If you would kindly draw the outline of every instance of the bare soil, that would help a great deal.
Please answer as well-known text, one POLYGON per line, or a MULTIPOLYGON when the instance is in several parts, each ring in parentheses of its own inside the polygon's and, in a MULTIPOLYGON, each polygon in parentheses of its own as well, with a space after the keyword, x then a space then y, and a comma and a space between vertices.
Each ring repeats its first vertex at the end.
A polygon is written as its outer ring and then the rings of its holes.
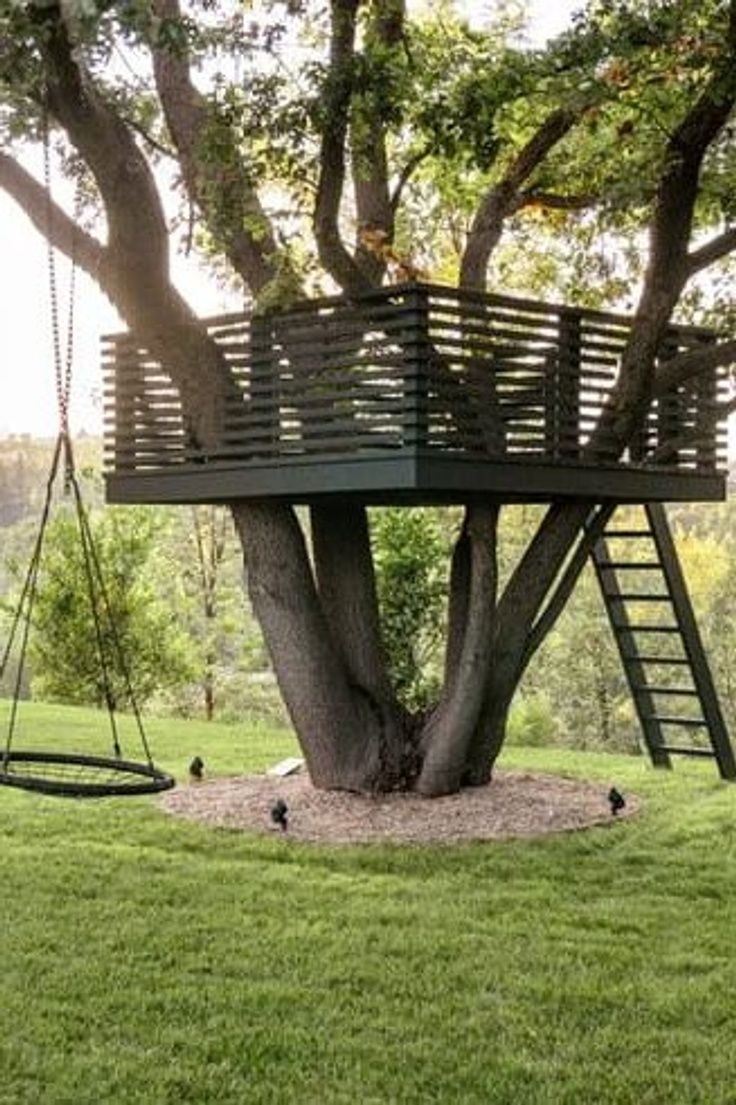
POLYGON ((538 837, 551 833, 577 830, 613 822, 638 811, 639 800, 627 794, 625 809, 614 818, 608 800, 609 786, 548 774, 499 771, 489 786, 464 790, 460 794, 429 800, 410 793, 370 796, 314 789, 305 774, 280 779, 269 776, 244 776, 182 786, 161 796, 162 807, 171 814, 217 826, 278 835, 302 841, 329 844, 383 842, 422 844, 538 837), (279 798, 288 806, 288 829, 284 832, 271 818, 271 809, 279 798))

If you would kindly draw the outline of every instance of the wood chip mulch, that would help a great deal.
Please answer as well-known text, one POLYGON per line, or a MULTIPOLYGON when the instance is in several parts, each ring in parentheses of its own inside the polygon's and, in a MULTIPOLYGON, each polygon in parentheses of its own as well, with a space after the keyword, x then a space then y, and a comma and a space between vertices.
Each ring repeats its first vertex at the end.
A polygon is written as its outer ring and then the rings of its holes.
POLYGON ((548 774, 498 771, 489 786, 464 790, 461 794, 429 800, 415 794, 398 793, 373 797, 343 792, 315 790, 304 773, 281 779, 265 776, 246 776, 182 785, 159 799, 166 812, 212 825, 273 835, 300 841, 334 844, 389 842, 419 844, 537 837, 550 833, 570 831, 621 820, 640 809, 638 800, 627 793, 625 810, 613 818, 608 801, 609 786, 548 774), (271 821, 271 807, 281 797, 288 805, 288 828, 285 833, 271 821))

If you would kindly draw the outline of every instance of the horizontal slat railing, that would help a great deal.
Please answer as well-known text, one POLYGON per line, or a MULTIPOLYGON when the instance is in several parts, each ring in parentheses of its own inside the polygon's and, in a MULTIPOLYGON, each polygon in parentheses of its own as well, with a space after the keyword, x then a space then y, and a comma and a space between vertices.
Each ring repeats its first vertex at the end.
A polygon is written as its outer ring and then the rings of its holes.
MULTIPOLYGON (((217 441, 204 450, 188 430, 175 383, 176 366, 161 365, 130 335, 114 335, 104 340, 106 465, 111 472, 132 472, 200 463, 267 463, 340 454, 356 458, 409 449, 503 460, 537 459, 549 463, 653 465, 671 470, 714 473, 726 465, 726 434, 716 418, 716 406, 728 385, 725 371, 690 381, 652 404, 637 438, 623 458, 586 449, 615 381, 631 323, 622 316, 427 285, 384 289, 350 302, 338 297, 305 302, 287 311, 250 319, 241 313, 204 320, 233 379, 217 441)), ((714 339, 710 331, 692 327, 671 327, 662 346, 662 360, 714 339)))

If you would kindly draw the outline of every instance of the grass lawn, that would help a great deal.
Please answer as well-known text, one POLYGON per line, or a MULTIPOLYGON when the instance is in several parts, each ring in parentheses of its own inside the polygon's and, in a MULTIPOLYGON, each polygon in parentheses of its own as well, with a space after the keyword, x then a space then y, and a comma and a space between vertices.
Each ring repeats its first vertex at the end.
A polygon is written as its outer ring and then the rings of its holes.
MULTIPOLYGON (((150 797, 85 803, 38 797, 0 787, 0 1102, 15 1105, 105 1105, 109 1103, 359 1105, 391 1102, 709 1105, 736 1101, 736 893, 736 788, 719 783, 707 765, 678 765, 673 774, 655 773, 643 760, 546 750, 512 750, 505 763, 607 780, 640 794, 647 804, 640 817, 606 828, 532 842, 435 847, 311 847, 196 825, 167 817, 150 797)), ((213 774, 258 770, 295 749, 289 735, 261 729, 156 720, 148 729, 159 762, 182 775, 190 756, 200 752, 213 774)), ((88 711, 35 706, 23 710, 37 742, 81 743, 86 730, 101 723, 88 711)))

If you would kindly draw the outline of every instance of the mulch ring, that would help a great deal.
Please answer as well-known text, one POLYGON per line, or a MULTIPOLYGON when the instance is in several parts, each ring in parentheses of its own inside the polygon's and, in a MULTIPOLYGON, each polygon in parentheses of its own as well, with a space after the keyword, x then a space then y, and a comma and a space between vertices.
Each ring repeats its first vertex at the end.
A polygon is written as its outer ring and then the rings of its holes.
POLYGON ((280 779, 267 776, 245 776, 183 785, 159 798, 164 809, 171 814, 217 826, 277 835, 302 841, 332 844, 391 842, 416 844, 529 838, 612 823, 639 811, 640 803, 636 796, 626 795, 626 808, 614 818, 607 798, 611 786, 542 773, 498 771, 489 786, 464 790, 459 794, 430 800, 411 793, 394 793, 375 797, 344 792, 315 790, 304 773, 280 779), (280 797, 288 805, 288 828, 285 833, 271 820, 271 808, 280 797))

